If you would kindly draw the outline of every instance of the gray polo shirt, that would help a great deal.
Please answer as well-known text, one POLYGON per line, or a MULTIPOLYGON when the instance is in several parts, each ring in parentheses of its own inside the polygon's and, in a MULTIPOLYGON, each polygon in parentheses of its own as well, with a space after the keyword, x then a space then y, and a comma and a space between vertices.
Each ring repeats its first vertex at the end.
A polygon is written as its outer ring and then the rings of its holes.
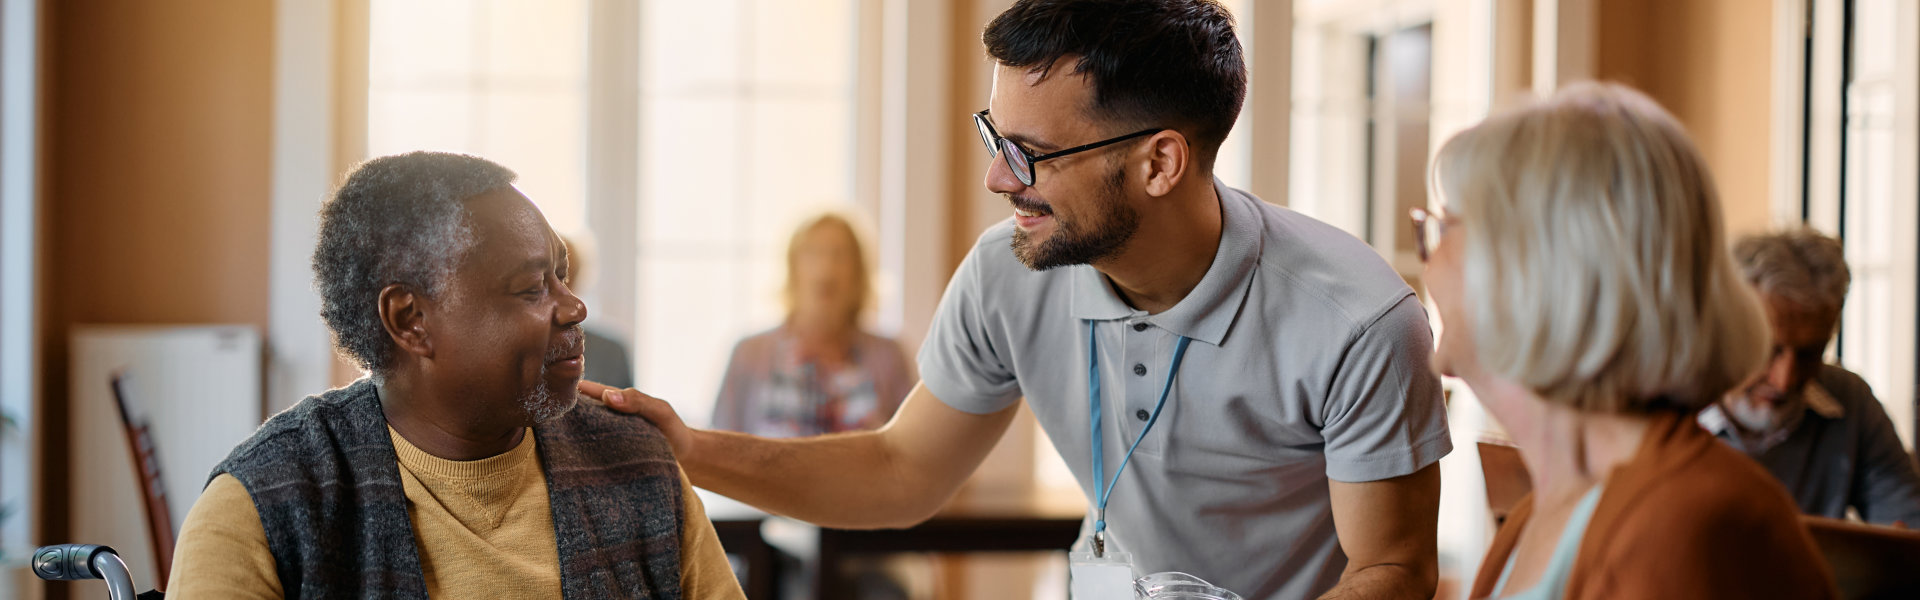
POLYGON ((1088 322, 1094 323, 1100 354, 1104 449, 1108 478, 1144 425, 1164 383, 1177 336, 1192 338, 1164 411, 1115 486, 1106 519, 1118 550, 1130 552, 1141 573, 1183 570, 1254 600, 1311 599, 1334 585, 1347 562, 1335 534, 1327 481, 1366 482, 1410 474, 1435 462, 1451 449, 1438 380, 1428 367, 1433 343, 1423 307, 1398 275, 1367 245, 1335 228, 1216 182, 1224 223, 1217 254, 1199 284, 1172 309, 1153 315, 1131 308, 1115 295, 1105 277, 1087 265, 1032 272, 1010 251, 1011 221, 988 228, 952 278, 919 356, 922 380, 933 394, 960 411, 984 415, 1010 406, 1023 396, 1090 500, 1092 493, 1088 381, 1088 322))
POLYGON ((1920 527, 1920 471, 1902 444, 1891 421, 1867 383, 1854 373, 1833 365, 1823 365, 1808 386, 1808 410, 1794 430, 1776 444, 1766 448, 1747 448, 1718 404, 1703 409, 1697 418, 1702 426, 1732 446, 1748 454, 1774 475, 1793 497, 1803 513, 1833 518, 1845 518, 1848 507, 1856 509, 1863 520, 1881 525, 1902 521, 1910 527, 1920 527))

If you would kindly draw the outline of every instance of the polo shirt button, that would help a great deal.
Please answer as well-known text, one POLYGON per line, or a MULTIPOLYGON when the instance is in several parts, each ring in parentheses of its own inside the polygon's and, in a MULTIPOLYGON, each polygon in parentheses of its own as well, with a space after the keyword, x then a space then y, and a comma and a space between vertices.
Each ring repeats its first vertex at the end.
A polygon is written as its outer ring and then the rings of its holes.
POLYGON ((1144 376, 1147 372, 1147 368, 1142 364, 1137 363, 1133 367, 1133 372, 1138 376, 1144 376))
POLYGON ((1133 329, 1137 332, 1146 330, 1149 326, 1149 324, 1144 322, 1137 322, 1133 324, 1133 329))
POLYGON ((1136 411, 1135 415, 1138 420, 1143 421, 1147 421, 1150 417, 1150 413, 1143 409, 1141 409, 1136 411))

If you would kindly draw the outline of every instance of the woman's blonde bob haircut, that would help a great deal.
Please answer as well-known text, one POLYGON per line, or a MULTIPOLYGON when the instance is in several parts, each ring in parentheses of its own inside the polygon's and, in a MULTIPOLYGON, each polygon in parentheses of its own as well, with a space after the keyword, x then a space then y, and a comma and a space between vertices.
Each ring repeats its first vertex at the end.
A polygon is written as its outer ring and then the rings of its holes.
POLYGON ((1708 168, 1677 121, 1643 93, 1615 84, 1583 83, 1567 87, 1544 102, 1486 120, 1446 141, 1433 163, 1432 182, 1463 234, 1465 311, 1479 363, 1487 372, 1518 382, 1545 400, 1595 412, 1642 413, 1663 410, 1694 411, 1709 405, 1761 367, 1769 348, 1769 329, 1760 305, 1733 265, 1726 245, 1718 198, 1708 168))
POLYGON ((846 213, 829 210, 806 217, 793 229, 786 251, 786 279, 782 289, 782 301, 789 320, 798 307, 798 266, 801 252, 810 234, 817 230, 830 228, 843 232, 851 244, 854 275, 854 303, 845 308, 847 323, 857 327, 861 316, 874 304, 874 293, 867 237, 857 219, 846 213))

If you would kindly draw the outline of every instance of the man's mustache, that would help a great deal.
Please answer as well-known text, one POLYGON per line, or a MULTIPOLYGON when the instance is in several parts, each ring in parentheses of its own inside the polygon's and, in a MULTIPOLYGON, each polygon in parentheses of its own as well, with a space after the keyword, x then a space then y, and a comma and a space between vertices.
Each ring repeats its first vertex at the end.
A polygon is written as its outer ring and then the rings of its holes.
POLYGON ((560 341, 549 349, 545 357, 546 362, 550 363, 560 360, 583 354, 584 350, 584 329, 577 324, 561 332, 560 341))
POLYGON ((1051 208, 1049 203, 1016 195, 1007 194, 1002 195, 1014 206, 1020 210, 1045 214, 1051 214, 1051 208))

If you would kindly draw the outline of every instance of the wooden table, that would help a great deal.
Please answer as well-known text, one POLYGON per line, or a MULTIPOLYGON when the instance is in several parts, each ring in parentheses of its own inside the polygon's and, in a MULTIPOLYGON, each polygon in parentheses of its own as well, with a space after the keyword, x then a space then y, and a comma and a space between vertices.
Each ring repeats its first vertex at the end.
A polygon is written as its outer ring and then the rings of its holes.
POLYGON ((1802 520, 1828 564, 1841 592, 1841 598, 1920 598, 1920 532, 1848 521, 1803 515, 1802 520))
POLYGON ((801 556, 813 576, 813 598, 851 598, 851 583, 840 576, 840 560, 853 556, 913 552, 956 553, 1066 551, 1078 537, 1087 504, 1078 492, 993 498, 974 497, 957 499, 926 522, 906 529, 846 530, 816 527, 799 521, 772 515, 730 499, 700 489, 701 496, 725 550, 747 561, 746 594, 750 600, 773 600, 779 598, 780 552, 801 556))

